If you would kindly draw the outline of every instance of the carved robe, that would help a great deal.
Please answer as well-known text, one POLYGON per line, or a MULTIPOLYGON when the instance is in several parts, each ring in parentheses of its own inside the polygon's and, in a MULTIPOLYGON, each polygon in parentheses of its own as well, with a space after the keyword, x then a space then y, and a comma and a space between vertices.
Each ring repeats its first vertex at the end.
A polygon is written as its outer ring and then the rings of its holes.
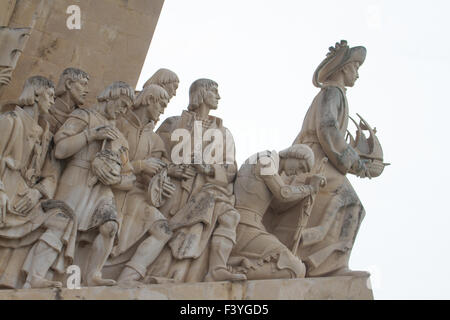
MULTIPOLYGON (((122 222, 120 227, 118 244, 113 248, 112 257, 119 257, 114 259, 110 259, 107 264, 112 265, 127 261, 133 254, 135 250, 128 250, 143 239, 156 221, 167 220, 158 209, 148 203, 147 198, 147 191, 149 182, 151 177, 145 174, 136 175, 136 182, 133 188, 129 191, 114 191, 117 208, 121 212, 122 222)), ((129 154, 131 162, 153 158, 163 159, 167 161, 167 156, 164 144, 161 139, 154 131, 154 123, 150 123, 143 125, 135 113, 130 110, 117 121, 117 127, 123 133, 129 144, 129 154)))
MULTIPOLYGON (((63 240, 67 243, 73 243, 74 239, 71 230, 73 225, 68 219, 56 215, 61 211, 53 210, 45 212, 41 206, 42 201, 53 198, 56 189, 59 171, 59 163, 54 158, 51 149, 52 134, 46 121, 41 121, 42 127, 21 108, 16 106, 15 110, 0 116, 0 127, 2 131, 0 138, 0 179, 4 186, 4 190, 9 198, 9 202, 4 224, 0 224, 0 286, 15 288, 21 287, 25 279, 21 272, 22 268, 27 269, 25 258, 26 258, 32 245, 40 238, 49 224, 54 224, 59 228, 67 231, 63 240), (32 188, 39 190, 44 197, 32 209, 24 214, 15 211, 14 206, 21 198, 24 192, 32 188)), ((59 266, 58 272, 65 272, 60 260, 65 258, 61 256, 55 265, 59 266)), ((64 254, 69 261, 73 258, 73 252, 67 250, 64 254)), ((46 239, 50 246, 59 246, 51 239, 46 239)))
POLYGON ((301 258, 307 265, 307 276, 323 276, 339 269, 347 267, 352 247, 361 222, 365 214, 364 209, 357 195, 346 176, 346 174, 359 157, 355 150, 346 143, 345 136, 347 130, 349 109, 344 89, 330 83, 325 85, 315 98, 305 117, 301 131, 295 140, 295 144, 307 144, 314 152, 316 161, 320 161, 324 157, 328 157, 329 161, 325 168, 325 176, 327 180, 326 188, 321 189, 316 198, 307 227, 303 233, 301 245, 298 252, 301 258))

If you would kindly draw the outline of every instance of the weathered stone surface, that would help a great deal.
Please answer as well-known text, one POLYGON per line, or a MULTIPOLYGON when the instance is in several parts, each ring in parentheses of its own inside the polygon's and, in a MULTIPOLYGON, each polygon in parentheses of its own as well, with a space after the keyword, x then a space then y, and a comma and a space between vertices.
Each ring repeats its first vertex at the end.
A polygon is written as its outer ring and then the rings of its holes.
POLYGON ((346 300, 373 300, 373 294, 370 288, 370 280, 365 277, 329 277, 327 278, 314 278, 283 280, 271 280, 236 282, 226 282, 190 283, 179 284, 141 285, 137 287, 127 287, 123 286, 82 288, 77 290, 63 289, 39 289, 17 290, 0 290, 0 300, 20 300, 24 299, 33 300, 138 300, 323 300, 327 299, 346 300))
POLYGON ((15 1, 9 0, 0 4, 0 25, 12 27, 32 27, 32 32, 29 42, 22 55, 13 74, 11 82, 1 100, 12 100, 18 97, 25 81, 28 76, 38 74, 46 77, 55 82, 63 70, 68 67, 80 68, 89 72, 91 80, 90 87, 90 93, 87 99, 87 104, 95 103, 95 97, 101 90, 114 81, 121 80, 131 85, 136 86, 162 7, 164 0, 135 0, 131 1, 119 0, 55 0, 15 1), (79 5, 81 12, 81 30, 71 30, 65 25, 70 15, 65 12, 70 5, 79 5))

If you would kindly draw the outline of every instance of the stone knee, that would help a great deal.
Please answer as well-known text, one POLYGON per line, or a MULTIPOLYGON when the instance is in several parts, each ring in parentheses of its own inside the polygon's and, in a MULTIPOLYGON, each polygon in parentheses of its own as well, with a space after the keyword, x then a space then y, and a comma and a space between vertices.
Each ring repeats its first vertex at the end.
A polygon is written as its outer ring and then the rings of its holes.
POLYGON ((102 235, 109 238, 113 238, 116 234, 118 230, 118 225, 116 221, 107 221, 109 222, 105 222, 104 224, 100 226, 99 230, 102 235))
POLYGON ((230 240, 234 243, 236 242, 236 230, 240 220, 240 213, 236 210, 230 210, 218 217, 218 224, 213 234, 215 236, 221 236, 226 238, 230 240))
POLYGON ((152 225, 152 226, 150 230, 150 235, 163 242, 166 242, 170 240, 173 234, 172 230, 170 228, 169 224, 167 220, 161 220, 156 222, 152 225))

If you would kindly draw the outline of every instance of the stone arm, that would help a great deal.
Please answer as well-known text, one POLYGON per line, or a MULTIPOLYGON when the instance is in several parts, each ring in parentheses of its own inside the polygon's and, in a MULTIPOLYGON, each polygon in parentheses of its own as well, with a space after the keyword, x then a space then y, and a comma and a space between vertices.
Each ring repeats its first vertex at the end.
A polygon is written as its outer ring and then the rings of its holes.
POLYGON ((309 185, 287 185, 282 179, 278 173, 273 175, 261 175, 261 177, 273 195, 275 200, 283 203, 297 201, 301 200, 314 193, 313 187, 309 185))
POLYGON ((74 117, 70 117, 58 131, 55 136, 55 140, 56 146, 55 151, 55 155, 57 159, 65 159, 71 157, 77 153, 92 141, 92 139, 89 139, 88 131, 86 129, 88 126, 88 122, 82 120, 74 117))
POLYGON ((315 121, 316 133, 320 144, 322 148, 329 160, 338 171, 345 175, 352 167, 356 165, 359 166, 360 158, 356 151, 345 141, 345 137, 339 128, 339 117, 342 116, 344 105, 344 99, 343 94, 338 87, 327 87, 320 93, 321 95, 315 121))
POLYGON ((62 173, 62 166, 61 161, 57 160, 55 156, 55 151, 53 143, 52 143, 47 155, 41 175, 42 179, 33 187, 40 192, 43 198, 48 199, 53 199, 58 185, 59 179, 62 173))

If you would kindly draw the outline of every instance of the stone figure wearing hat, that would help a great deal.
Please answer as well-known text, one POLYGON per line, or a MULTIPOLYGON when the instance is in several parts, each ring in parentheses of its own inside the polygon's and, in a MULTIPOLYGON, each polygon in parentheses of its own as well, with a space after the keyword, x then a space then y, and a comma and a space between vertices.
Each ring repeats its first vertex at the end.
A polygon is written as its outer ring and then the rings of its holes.
POLYGON ((364 209, 356 193, 346 176, 349 172, 361 177, 370 176, 365 160, 361 158, 357 150, 346 142, 345 136, 349 119, 349 110, 346 95, 346 87, 352 87, 358 78, 358 69, 364 62, 367 50, 363 47, 349 47, 346 41, 342 41, 331 48, 327 56, 315 71, 313 79, 314 85, 321 89, 306 114, 301 130, 293 144, 306 144, 312 148, 317 162, 326 157, 329 161, 325 165, 324 175, 327 180, 327 185, 318 194, 307 225, 302 235, 301 244, 297 253, 307 266, 307 276, 355 275, 359 273, 349 270, 348 265, 350 255, 358 229, 365 214, 364 209))

